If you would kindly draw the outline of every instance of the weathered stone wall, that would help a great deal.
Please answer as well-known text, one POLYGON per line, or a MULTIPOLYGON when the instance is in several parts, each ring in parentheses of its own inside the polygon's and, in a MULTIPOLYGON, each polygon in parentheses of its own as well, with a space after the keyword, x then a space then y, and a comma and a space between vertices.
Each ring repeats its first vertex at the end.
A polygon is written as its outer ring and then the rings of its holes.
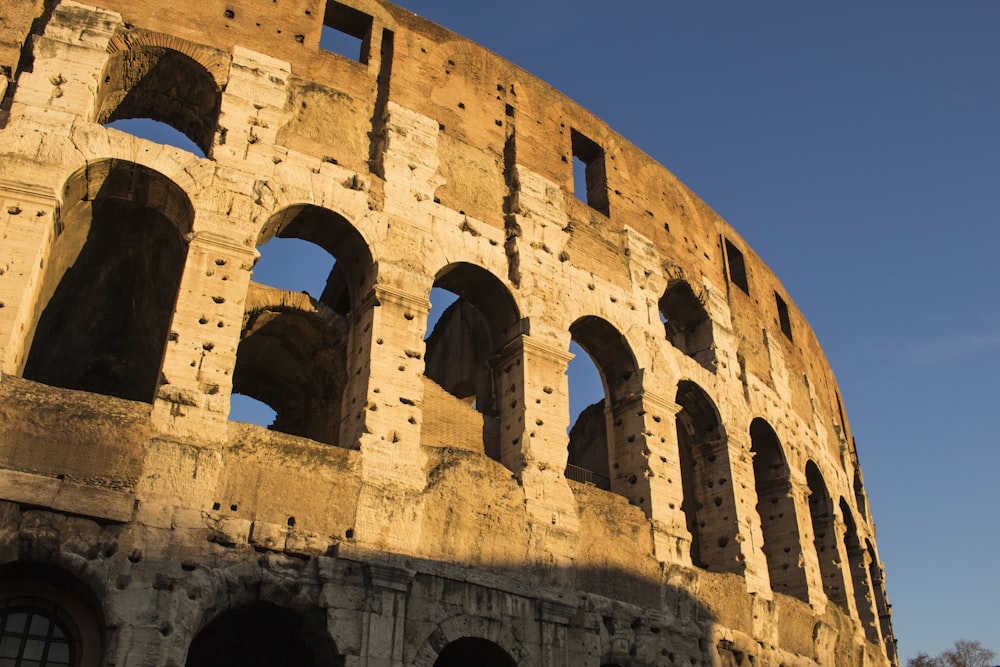
POLYGON ((747 664, 895 665, 895 650, 867 500, 836 382, 811 330, 778 280, 734 230, 667 171, 569 98, 483 48, 381 0, 191 3, 181 11, 153 1, 10 1, 0 11, 0 63, 5 75, 0 138, 0 599, 43 598, 65 609, 80 628, 82 664, 146 665, 219 664, 221 650, 236 664, 266 664, 270 650, 301 660, 350 665, 451 665, 476 654, 484 664, 559 665, 747 664), (337 263, 322 294, 300 294, 251 282, 260 247, 275 237, 304 239, 327 251, 337 263), (571 339, 588 352, 602 374, 606 399, 571 446, 566 370, 571 339), (108 128, 108 122, 134 116, 166 122, 200 146, 205 157, 108 128), (271 430, 227 420, 233 392, 260 398, 278 412, 271 430), (427 323, 433 286, 453 292, 459 303, 431 335, 427 323), (319 47, 324 28, 358 37, 357 59, 319 47), (573 192, 574 160, 586 164, 587 193, 573 192))

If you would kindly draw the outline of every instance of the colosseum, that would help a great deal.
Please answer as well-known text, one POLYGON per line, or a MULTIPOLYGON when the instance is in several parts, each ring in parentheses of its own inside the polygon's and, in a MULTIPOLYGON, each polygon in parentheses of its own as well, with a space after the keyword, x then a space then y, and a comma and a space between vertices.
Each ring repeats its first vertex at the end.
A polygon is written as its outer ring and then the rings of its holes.
POLYGON ((873 666, 898 664, 871 514, 838 386, 814 335, 780 282, 733 228, 666 170, 577 103, 488 50, 383 0, 210 0, 177 8, 150 0, 4 0, 0 13, 0 609, 0 666, 166 666, 247 665, 618 667, 693 665, 873 666), (262 246, 273 238, 306 241, 330 256, 329 277, 315 295, 253 281, 262 246), (571 342, 594 361, 604 396, 569 424, 571 342), (187 135, 197 152, 159 143, 108 126, 131 117, 160 121, 187 135), (228 419, 234 394, 260 400, 276 413, 270 428, 228 419), (431 289, 454 300, 430 327, 431 289), (354 47, 342 54, 321 44, 326 34, 354 47))

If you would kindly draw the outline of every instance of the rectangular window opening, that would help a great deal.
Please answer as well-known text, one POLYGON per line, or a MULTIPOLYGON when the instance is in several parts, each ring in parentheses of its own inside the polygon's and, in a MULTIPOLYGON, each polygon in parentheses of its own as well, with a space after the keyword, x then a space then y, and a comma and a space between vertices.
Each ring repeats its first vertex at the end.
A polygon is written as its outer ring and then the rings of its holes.
POLYGON ((775 297, 779 320, 780 327, 785 336, 791 341, 793 339, 791 326, 787 304, 777 292, 775 292, 775 297))
POLYGON ((327 3, 320 42, 320 48, 364 64, 368 64, 372 26, 372 17, 356 9, 331 0, 327 3))
POLYGON ((730 282, 738 286, 745 294, 749 295, 749 288, 746 270, 743 253, 733 244, 727 239, 725 239, 725 245, 727 265, 730 282))
POLYGON ((593 141, 575 130, 571 130, 571 136, 573 160, 573 177, 574 195, 579 199, 606 216, 610 215, 604 150, 593 141))

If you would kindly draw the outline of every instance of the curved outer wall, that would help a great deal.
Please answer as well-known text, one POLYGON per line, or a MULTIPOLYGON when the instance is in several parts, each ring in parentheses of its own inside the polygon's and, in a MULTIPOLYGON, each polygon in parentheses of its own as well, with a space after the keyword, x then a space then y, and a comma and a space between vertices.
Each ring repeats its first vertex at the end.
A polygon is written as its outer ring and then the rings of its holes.
POLYGON ((317 615, 338 662, 349 665, 443 665, 474 637, 522 665, 782 664, 861 665, 897 663, 870 512, 837 385, 815 337, 783 286, 737 233, 670 173, 581 107, 509 62, 396 6, 374 0, 194 3, 178 13, 159 3, 129 0, 47 3, 5 2, 0 51, 5 80, 0 135, 0 499, 0 562, 60 570, 94 598, 104 665, 180 665, 211 622, 264 601, 303 620, 317 615), (275 235, 303 237, 338 260, 326 290, 313 298, 252 283, 259 245, 275 235), (604 378, 606 399, 570 437, 567 370, 571 338, 591 355, 604 378), (113 119, 144 116, 171 124, 201 146, 207 158, 104 127, 113 119), (226 420, 234 390, 279 406, 272 430, 226 420), (461 296, 461 304, 426 343, 430 289, 436 285, 461 296), (319 47, 324 24, 358 38, 359 58, 341 56, 319 47), (573 161, 586 164, 587 193, 574 193, 573 161))

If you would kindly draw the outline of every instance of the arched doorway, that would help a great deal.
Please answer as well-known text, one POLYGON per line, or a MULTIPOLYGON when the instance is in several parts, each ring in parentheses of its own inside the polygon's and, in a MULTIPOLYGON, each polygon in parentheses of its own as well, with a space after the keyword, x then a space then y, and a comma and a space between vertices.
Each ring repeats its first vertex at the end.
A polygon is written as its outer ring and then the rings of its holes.
POLYGON ((470 637, 464 637, 451 642, 442 649, 432 667, 516 667, 516 662, 505 650, 498 645, 485 639, 470 637))
POLYGON ((261 601, 227 611, 203 628, 191 643, 186 663, 186 667, 282 667, 286 666, 305 667, 341 667, 344 663, 327 631, 325 610, 317 608, 305 615, 261 601))

